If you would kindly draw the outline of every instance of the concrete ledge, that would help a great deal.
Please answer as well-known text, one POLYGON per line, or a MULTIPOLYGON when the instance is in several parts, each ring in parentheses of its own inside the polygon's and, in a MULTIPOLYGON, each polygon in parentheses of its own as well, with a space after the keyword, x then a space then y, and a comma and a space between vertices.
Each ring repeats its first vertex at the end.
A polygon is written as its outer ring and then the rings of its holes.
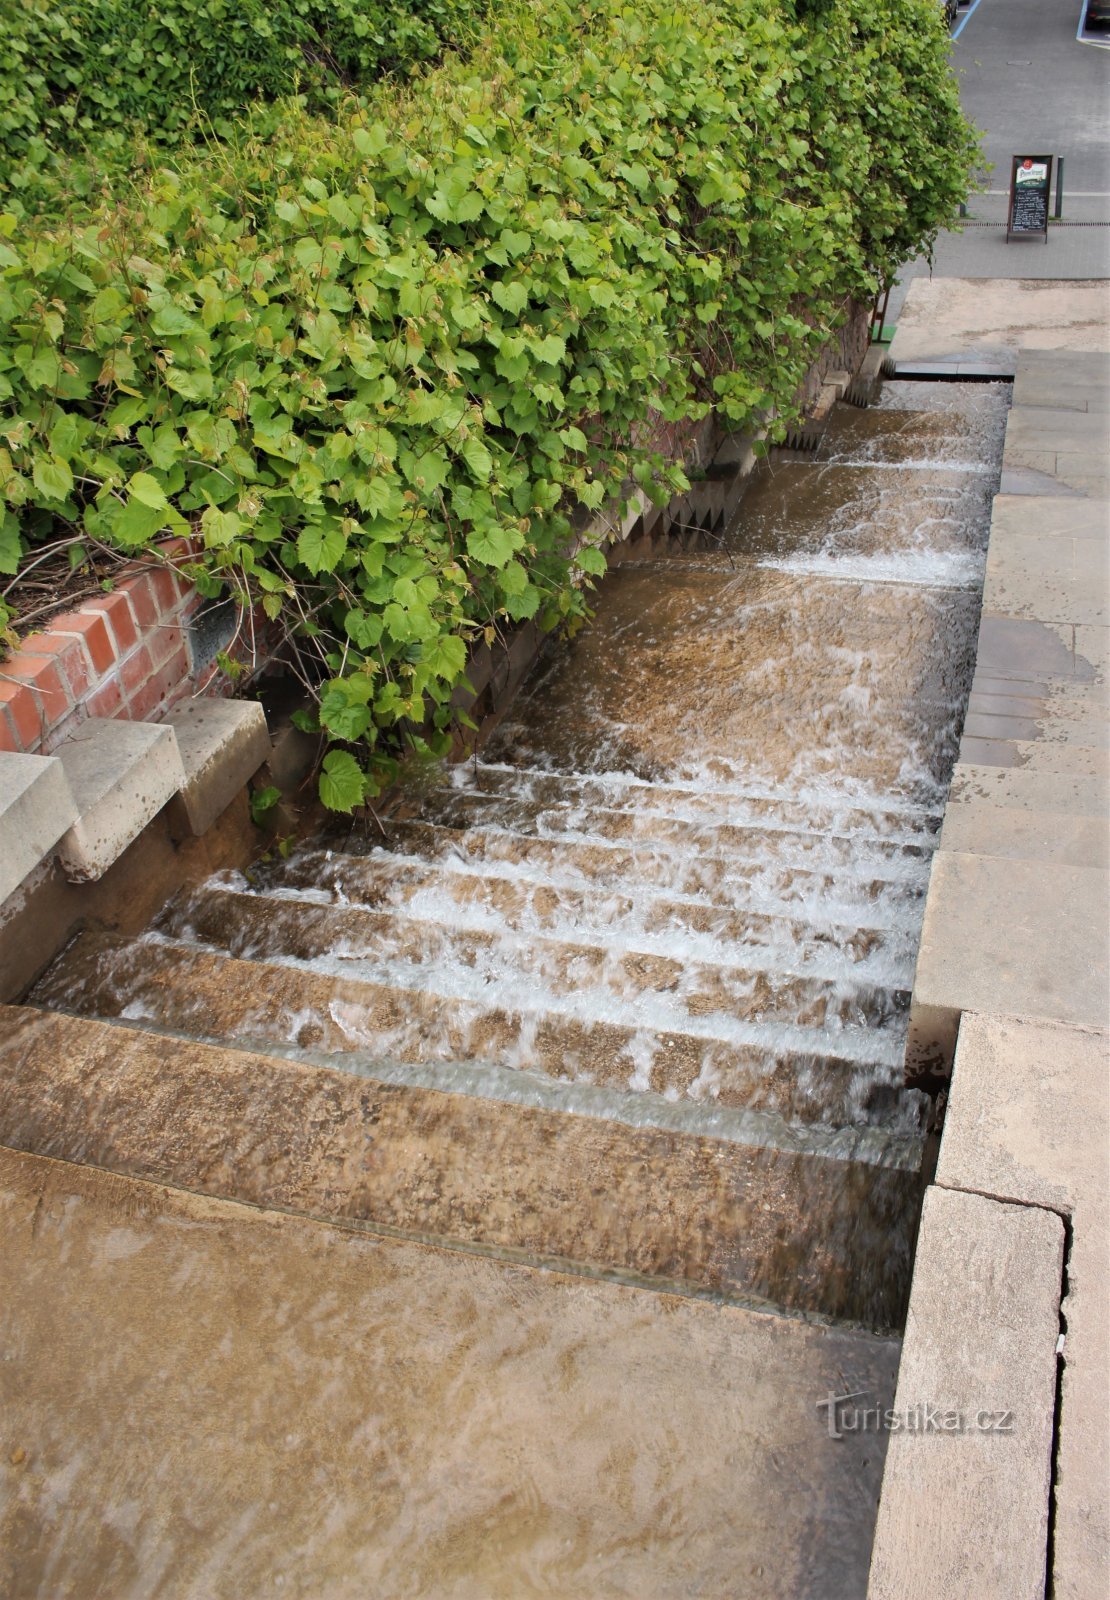
POLYGON ((257 702, 208 699, 194 700, 175 711, 166 719, 176 736, 186 780, 176 804, 193 835, 202 835, 271 755, 271 742, 263 709, 257 702))
POLYGON ((0 904, 4 901, 47 855, 76 820, 78 810, 61 762, 56 758, 0 751, 0 904))
POLYGON ((1105 1032, 1014 1019, 968 1015, 962 1019, 937 1173, 937 1184, 1058 1211, 1071 1219, 1071 1240, 1062 1313, 1064 1327, 1056 1460, 1053 1594, 1081 1600, 1110 1592, 1110 1446, 1105 1425, 1107 1372, 1110 1368, 1110 1338, 1105 1315, 1110 1279, 1107 1251, 1108 1219, 1107 1155, 1110 1148, 1110 1042, 1105 1032))
POLYGON ((868 1600, 1044 1600, 1064 1227, 1054 1213, 935 1188, 926 1194, 894 1409, 908 1424, 890 1437, 871 1566, 868 1600), (956 1425, 910 1431, 927 1406, 956 1425))
POLYGON ((166 725, 91 718, 82 723, 74 736, 59 748, 58 754, 80 815, 62 839, 59 853, 66 875, 74 882, 98 879, 186 781, 174 729, 166 725))
POLYGON ((934 858, 913 991, 913 1008, 933 1008, 957 1015, 966 1010, 1021 1015, 1099 1027, 1104 1023, 1109 982, 1106 918, 1108 875, 1103 869, 1068 866, 1057 860, 1019 860, 1012 856, 967 854, 942 848, 934 858))

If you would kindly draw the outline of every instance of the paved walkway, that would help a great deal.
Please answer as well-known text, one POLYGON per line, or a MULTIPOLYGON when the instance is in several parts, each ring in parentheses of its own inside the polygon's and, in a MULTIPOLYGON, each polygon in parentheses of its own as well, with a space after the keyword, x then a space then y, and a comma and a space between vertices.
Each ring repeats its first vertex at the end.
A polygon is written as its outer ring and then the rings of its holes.
POLYGON ((1110 51, 1076 39, 1083 0, 982 0, 961 14, 952 46, 953 67, 959 76, 964 113, 984 132, 984 158, 991 168, 980 173, 981 189, 970 198, 967 222, 962 231, 941 234, 931 263, 922 256, 904 268, 892 293, 886 322, 897 323, 909 284, 923 278, 932 280, 1009 278, 1079 280, 1110 277, 1110 51), (1064 193, 1061 223, 1052 223, 1047 244, 1036 241, 1005 242, 1011 156, 1045 152, 1064 158, 1064 193))
POLYGON ((896 1433, 888 1452, 869 1590, 872 1600, 959 1596, 974 1600, 1041 1600, 1048 1582, 1055 1599, 1094 1600, 1110 1591, 1110 1429, 1107 1424, 1110 1146, 1108 906, 1110 902, 1110 736, 1107 441, 1110 430, 1110 360, 1099 315, 1103 285, 1046 285, 953 283, 942 303, 935 284, 913 283, 890 357, 915 363, 988 358, 1017 373, 999 493, 994 503, 976 674, 929 890, 911 1012, 911 1062, 952 1078, 935 1182, 926 1195, 895 1407, 899 1417, 925 1405, 961 1421, 952 1431, 896 1433), (952 309, 961 305, 969 319, 961 332, 952 309), (985 328, 975 312, 993 307, 985 328), (1056 315, 1070 302, 1072 322, 1056 315))

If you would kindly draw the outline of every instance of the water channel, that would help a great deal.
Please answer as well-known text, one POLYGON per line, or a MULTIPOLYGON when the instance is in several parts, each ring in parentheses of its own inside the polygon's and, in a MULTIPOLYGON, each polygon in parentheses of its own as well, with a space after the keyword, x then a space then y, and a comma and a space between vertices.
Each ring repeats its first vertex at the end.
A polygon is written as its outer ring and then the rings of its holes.
POLYGON ((440 1173, 406 1183, 377 1221, 412 1236, 889 1338, 902 1327, 920 1195, 928 1100, 902 1083, 908 1004, 929 868, 969 692, 989 522, 1009 397, 1007 385, 889 382, 872 408, 836 407, 816 455, 775 452, 753 477, 732 526, 694 551, 623 563, 603 584, 593 624, 549 653, 478 758, 413 781, 377 832, 333 828, 283 861, 219 877, 178 897, 138 941, 86 934, 63 956, 32 998, 38 1004, 328 1065, 414 1090, 447 1090, 457 1130, 470 1107, 529 1108, 528 1155, 519 1118, 486 1116, 481 1135, 482 1196, 440 1173), (602 1176, 578 1167, 584 1125, 606 1128, 602 1176))

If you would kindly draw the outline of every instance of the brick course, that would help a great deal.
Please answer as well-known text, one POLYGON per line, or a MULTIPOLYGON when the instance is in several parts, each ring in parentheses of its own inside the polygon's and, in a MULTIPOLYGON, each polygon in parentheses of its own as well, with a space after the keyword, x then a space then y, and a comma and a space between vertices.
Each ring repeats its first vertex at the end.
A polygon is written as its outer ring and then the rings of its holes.
MULTIPOLYGON (((172 560, 189 554, 185 540, 172 540, 163 549, 167 564, 134 568, 123 575, 112 592, 87 601, 72 612, 61 614, 24 642, 8 661, 0 663, 0 750, 49 754, 86 716, 119 717, 131 720, 158 720, 180 700, 194 693, 227 693, 231 685, 214 663, 194 663, 187 624, 201 604, 194 588, 172 567, 172 560)), ((236 654, 244 658, 249 651, 249 633, 245 630, 236 654)))

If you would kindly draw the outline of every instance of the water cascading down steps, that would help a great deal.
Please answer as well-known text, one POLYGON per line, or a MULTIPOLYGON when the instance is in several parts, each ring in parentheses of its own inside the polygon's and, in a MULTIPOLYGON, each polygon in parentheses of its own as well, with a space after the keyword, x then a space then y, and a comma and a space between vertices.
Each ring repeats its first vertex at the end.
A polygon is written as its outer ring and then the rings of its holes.
MULTIPOLYGON (((191 1190, 519 1262, 717 1301, 721 1317, 773 1313, 788 1351, 814 1321, 841 1329, 838 1363, 889 1389, 911 1265, 927 1099, 902 1083, 908 1002, 929 865, 970 681, 987 528, 1007 399, 1002 386, 893 384, 869 412, 838 406, 817 457, 781 454, 752 481, 733 529, 684 554, 634 553, 607 579, 592 626, 551 653, 478 759, 413 780, 377 827, 334 828, 293 855, 183 892, 139 939, 82 934, 9 1020, 2 1136, 6 1145, 191 1190)), ((865 1571, 877 1476, 841 1516, 863 1532, 844 1569, 865 1571)))

